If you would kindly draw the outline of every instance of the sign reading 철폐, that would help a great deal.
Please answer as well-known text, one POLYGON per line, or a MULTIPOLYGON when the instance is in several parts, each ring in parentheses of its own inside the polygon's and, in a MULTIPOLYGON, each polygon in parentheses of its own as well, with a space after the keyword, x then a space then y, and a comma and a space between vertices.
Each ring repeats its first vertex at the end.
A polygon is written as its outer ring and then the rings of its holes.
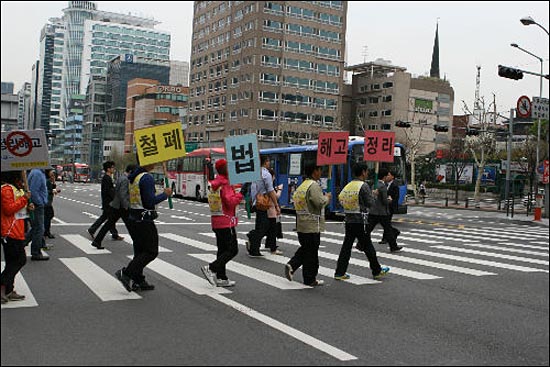
POLYGON ((21 130, 1 132, 1 171, 27 170, 34 168, 51 168, 49 161, 48 144, 45 131, 41 129, 35 130, 21 130))
POLYGON ((365 161, 384 162, 394 162, 394 155, 395 133, 391 132, 371 131, 365 131, 364 159, 365 161))
POLYGON ((261 178, 261 170, 260 157, 258 148, 257 135, 255 134, 248 134, 246 135, 225 137, 225 147, 229 178, 230 183, 233 185, 241 183, 257 181, 261 178))
POLYGON ((143 166, 162 162, 181 157, 186 155, 183 133, 180 122, 176 122, 135 130, 134 137, 140 165, 143 166))
POLYGON ((317 156, 317 165, 321 166, 323 165, 342 164, 347 162, 347 157, 349 133, 347 132, 320 132, 319 134, 317 156))

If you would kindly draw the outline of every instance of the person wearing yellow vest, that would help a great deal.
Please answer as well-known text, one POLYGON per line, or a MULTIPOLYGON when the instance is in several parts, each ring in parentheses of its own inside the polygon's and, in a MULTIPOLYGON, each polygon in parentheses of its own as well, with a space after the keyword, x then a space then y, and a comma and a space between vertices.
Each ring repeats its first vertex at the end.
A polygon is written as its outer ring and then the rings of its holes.
POLYGON ((381 267, 378 261, 375 249, 370 238, 370 234, 366 234, 365 227, 369 208, 373 202, 372 194, 369 185, 365 182, 368 176, 368 169, 366 163, 360 162, 353 166, 353 172, 354 180, 347 184, 341 192, 338 198, 344 209, 345 213, 345 237, 340 252, 334 278, 337 280, 346 280, 350 278, 350 275, 346 273, 348 266, 354 241, 357 238, 369 262, 373 277, 377 279, 389 272, 389 267, 381 267))
POLYGON ((4 259, 6 263, 4 271, 0 274, 1 294, 1 303, 3 304, 9 301, 20 301, 25 299, 25 296, 17 293, 14 288, 14 281, 16 275, 26 263, 25 242, 25 218, 28 217, 27 212, 27 206, 31 195, 30 191, 26 193, 21 189, 22 185, 21 172, 17 171, 7 171, 1 173, 1 230, 2 244, 4 252, 4 259))
POLYGON ((325 231, 324 209, 330 201, 331 197, 330 193, 324 194, 321 187, 318 183, 321 177, 322 168, 318 166, 312 165, 306 167, 305 171, 307 179, 301 184, 295 192, 293 197, 297 218, 297 230, 300 247, 295 254, 285 266, 285 275, 288 280, 292 281, 294 272, 303 265, 303 283, 309 286, 321 286, 325 282, 316 279, 319 267, 318 251, 320 244, 320 232, 325 231))
POLYGON ((142 167, 138 166, 128 177, 130 183, 129 187, 130 201, 130 209, 127 224, 128 230, 133 242, 134 253, 134 257, 126 267, 119 270, 114 274, 129 292, 141 290, 153 290, 154 286, 146 281, 143 273, 143 269, 158 256, 159 244, 159 238, 157 229, 154 222, 158 215, 155 209, 156 205, 163 201, 168 199, 172 194, 171 188, 165 188, 163 192, 156 196, 154 178, 148 172, 154 168, 155 164, 142 167))

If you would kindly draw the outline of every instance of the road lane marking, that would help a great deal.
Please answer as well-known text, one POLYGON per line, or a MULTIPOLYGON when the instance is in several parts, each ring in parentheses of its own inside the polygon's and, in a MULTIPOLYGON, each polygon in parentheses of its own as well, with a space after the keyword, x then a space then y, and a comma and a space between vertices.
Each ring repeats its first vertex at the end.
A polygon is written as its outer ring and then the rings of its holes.
MULTIPOLYGON (((168 253, 173 252, 173 251, 167 248, 160 246, 159 247, 159 252, 168 253)), ((129 235, 125 237, 123 241, 133 246, 133 242, 130 236, 129 235)))
POLYGON ((217 246, 216 246, 203 242, 171 233, 160 233, 159 236, 179 243, 197 248, 209 252, 213 251, 217 252, 217 246))
POLYGON ((87 254, 91 255, 104 254, 110 254, 111 252, 106 249, 98 249, 90 244, 92 241, 80 235, 76 234, 65 234, 60 236, 62 237, 73 245, 81 250, 87 254))
POLYGON ((431 247, 446 250, 451 251, 471 254, 499 258, 510 260, 525 262, 542 265, 549 265, 549 261, 522 257, 502 254, 491 252, 480 251, 456 247, 444 246, 437 245, 431 247))
MULTIPOLYGON (((545 257, 549 257, 549 254, 547 253, 532 251, 516 249, 510 248, 511 247, 494 246, 478 243, 474 243, 470 244, 466 243, 464 243, 460 245, 462 246, 475 247, 483 248, 481 249, 498 250, 508 252, 530 255, 545 257)), ((434 247, 436 246, 432 246, 430 247, 434 247)))

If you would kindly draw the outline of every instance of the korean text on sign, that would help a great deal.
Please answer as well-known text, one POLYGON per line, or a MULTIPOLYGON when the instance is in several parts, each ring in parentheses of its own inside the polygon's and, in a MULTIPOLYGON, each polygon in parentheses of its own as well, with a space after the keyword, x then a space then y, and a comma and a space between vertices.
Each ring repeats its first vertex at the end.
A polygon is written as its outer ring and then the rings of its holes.
POLYGON ((21 130, 5 132, 1 132, 1 171, 19 170, 23 170, 35 168, 50 168, 48 146, 45 131, 40 128, 35 130, 21 130))
POLYGON ((226 157, 228 164, 228 171, 230 183, 234 185, 235 184, 255 181, 261 179, 261 169, 258 146, 256 134, 247 134, 249 135, 237 136, 233 136, 225 138, 225 143, 226 157))
POLYGON ((177 122, 136 130, 134 134, 136 147, 138 154, 140 165, 147 165, 166 161, 186 155, 181 123, 177 122))
POLYGON ((393 162, 394 160, 394 155, 395 133, 391 132, 370 131, 366 131, 365 135, 364 156, 364 161, 393 162))
POLYGON ((349 133, 347 132, 320 132, 319 134, 317 156, 317 165, 321 166, 322 165, 341 164, 347 162, 347 157, 349 133))

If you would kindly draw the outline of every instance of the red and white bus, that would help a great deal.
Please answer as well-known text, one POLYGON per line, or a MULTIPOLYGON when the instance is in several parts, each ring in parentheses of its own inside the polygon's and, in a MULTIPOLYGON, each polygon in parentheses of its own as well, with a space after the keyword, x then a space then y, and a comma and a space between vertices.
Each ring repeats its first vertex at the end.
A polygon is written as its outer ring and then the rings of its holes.
POLYGON ((62 170, 61 174, 65 173, 66 177, 66 180, 69 180, 69 175, 74 175, 73 179, 75 183, 76 182, 88 182, 90 179, 90 169, 88 164, 82 163, 74 163, 74 168, 72 163, 62 165, 62 170))
POLYGON ((215 171, 214 166, 215 161, 219 159, 225 159, 225 149, 221 147, 213 148, 200 148, 189 153, 184 157, 172 160, 167 162, 167 174, 169 185, 172 189, 175 196, 190 197, 200 200, 206 199, 208 194, 208 181, 214 178, 215 171))

